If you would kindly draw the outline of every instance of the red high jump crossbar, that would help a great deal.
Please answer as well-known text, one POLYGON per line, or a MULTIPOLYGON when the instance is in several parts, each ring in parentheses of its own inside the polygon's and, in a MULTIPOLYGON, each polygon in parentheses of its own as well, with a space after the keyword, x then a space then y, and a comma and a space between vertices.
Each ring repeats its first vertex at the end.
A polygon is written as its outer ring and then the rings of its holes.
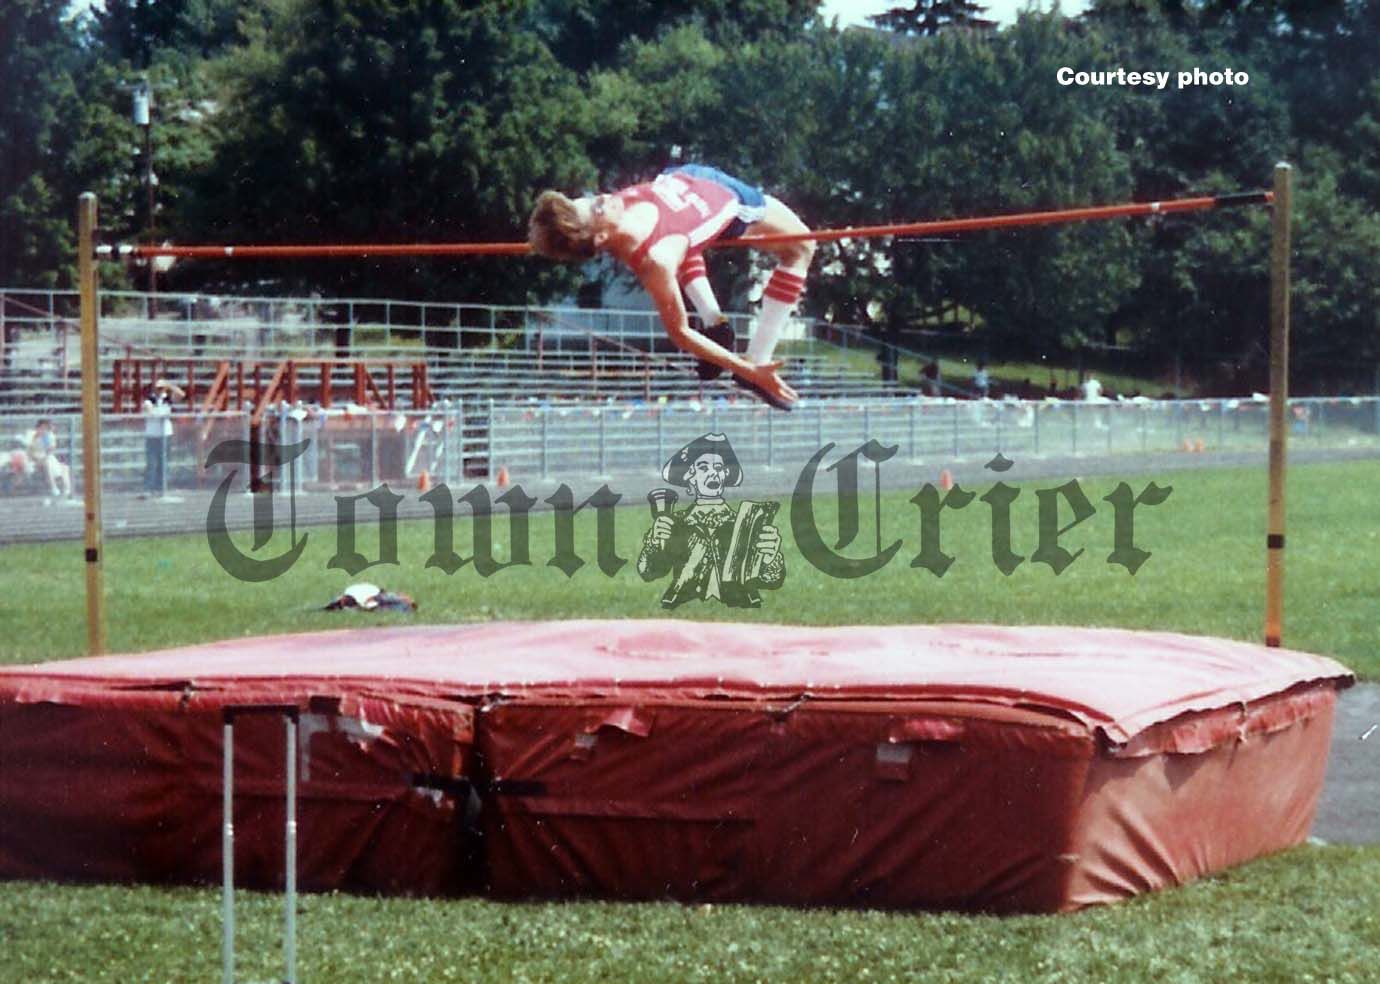
MULTIPOLYGON (((969 218, 818 230, 806 233, 754 236, 716 242, 715 247, 748 247, 804 241, 826 242, 846 239, 945 234, 1158 215, 1274 202, 1273 191, 1257 191, 1143 203, 1136 203, 969 218)), ((500 243, 327 244, 317 245, 126 245, 97 247, 97 255, 144 258, 161 256, 200 259, 280 259, 409 256, 520 255, 530 253, 528 243, 500 243)))

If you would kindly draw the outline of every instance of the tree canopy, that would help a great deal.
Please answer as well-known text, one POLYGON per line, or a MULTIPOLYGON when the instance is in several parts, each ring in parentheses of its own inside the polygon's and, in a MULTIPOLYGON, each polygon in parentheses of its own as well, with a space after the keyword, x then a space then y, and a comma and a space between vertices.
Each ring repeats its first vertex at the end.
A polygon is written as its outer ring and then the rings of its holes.
MULTIPOLYGON (((64 0, 9 0, 0 16, 0 285, 70 285, 74 269, 72 219, 78 192, 97 191, 107 237, 207 242, 474 241, 520 239, 531 203, 546 186, 579 192, 646 178, 674 160, 706 160, 768 187, 819 228, 1150 199, 1263 187, 1276 160, 1298 163, 1295 304, 1299 362, 1374 365, 1380 354, 1375 258, 1380 251, 1380 66, 1374 56, 1380 0, 1097 0, 1083 17, 1029 12, 998 30, 976 0, 913 0, 874 18, 875 28, 839 30, 820 16, 815 0, 691 0, 678 4, 594 0, 107 0, 102 11, 73 19, 64 0), (159 212, 146 214, 142 129, 130 119, 130 88, 146 81, 155 91, 151 138, 159 212), (1166 87, 1060 83, 1061 71, 1169 71, 1166 87), (1247 84, 1179 86, 1177 72, 1246 72, 1247 84)), ((1268 215, 1250 210, 1201 217, 1049 228, 926 242, 884 239, 821 247, 804 310, 896 335, 924 323, 937 307, 964 308, 987 350, 1040 356, 1103 342, 1260 364, 1268 215)), ((529 303, 569 294, 582 272, 535 260, 385 261, 267 266, 188 264, 175 269, 169 285, 187 290, 269 281, 284 289, 481 302, 529 303)), ((747 253, 710 258, 730 304, 745 305, 755 272, 747 253)))

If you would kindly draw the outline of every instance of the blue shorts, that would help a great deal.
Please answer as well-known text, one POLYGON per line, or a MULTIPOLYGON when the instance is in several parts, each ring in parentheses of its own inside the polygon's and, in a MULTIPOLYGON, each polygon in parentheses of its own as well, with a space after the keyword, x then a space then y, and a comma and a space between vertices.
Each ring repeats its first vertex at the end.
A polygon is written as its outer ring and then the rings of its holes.
POLYGON ((700 164, 687 164, 669 169, 668 173, 683 172, 693 177, 714 182, 733 191, 739 200, 740 206, 737 216, 717 238, 736 238, 742 235, 748 226, 762 220, 765 213, 766 199, 763 190, 759 187, 748 184, 714 167, 700 164))

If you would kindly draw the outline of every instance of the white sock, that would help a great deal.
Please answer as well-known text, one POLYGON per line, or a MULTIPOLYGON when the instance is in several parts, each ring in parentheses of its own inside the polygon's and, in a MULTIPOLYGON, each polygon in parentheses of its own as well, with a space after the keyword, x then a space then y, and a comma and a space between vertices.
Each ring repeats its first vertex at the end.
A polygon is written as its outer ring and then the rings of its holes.
POLYGON ((748 346, 747 355, 748 361, 758 364, 769 362, 790 313, 795 306, 804 290, 805 280, 803 275, 778 267, 773 272, 767 283, 755 332, 748 346))

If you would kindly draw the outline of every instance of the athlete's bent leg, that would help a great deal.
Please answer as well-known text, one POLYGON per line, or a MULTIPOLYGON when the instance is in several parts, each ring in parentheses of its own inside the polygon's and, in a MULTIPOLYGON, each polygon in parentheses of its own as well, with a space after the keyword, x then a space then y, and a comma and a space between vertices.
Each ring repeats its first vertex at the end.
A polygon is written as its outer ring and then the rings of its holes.
MULTIPOLYGON (((768 281, 758 320, 757 330, 748 347, 747 356, 750 361, 760 364, 770 361, 786 321, 804 290, 807 272, 815 251, 815 243, 808 241, 764 245, 761 249, 776 256, 779 262, 768 281)), ((809 227, 786 205, 772 196, 767 196, 764 218, 748 228, 744 236, 785 234, 794 235, 809 233, 809 227)))

